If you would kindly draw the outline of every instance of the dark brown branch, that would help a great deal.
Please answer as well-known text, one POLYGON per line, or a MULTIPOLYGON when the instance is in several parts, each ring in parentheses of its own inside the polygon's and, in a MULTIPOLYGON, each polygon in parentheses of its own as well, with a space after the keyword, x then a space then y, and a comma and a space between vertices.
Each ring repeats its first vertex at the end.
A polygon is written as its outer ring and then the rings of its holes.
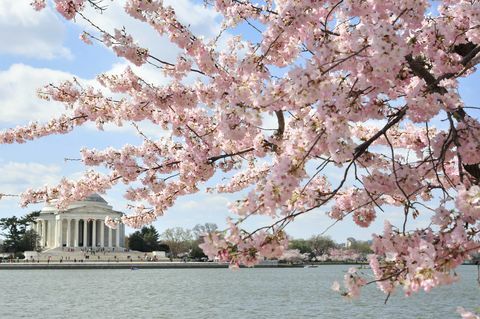
POLYGON ((355 148, 353 161, 354 160, 356 159, 360 156, 367 150, 370 145, 380 137, 386 133, 390 128, 401 121, 401 120, 405 115, 408 108, 409 107, 405 106, 399 112, 395 114, 393 120, 389 121, 383 128, 373 135, 373 136, 363 143, 355 148))
POLYGON ((462 62, 461 60, 462 65, 467 66, 475 57, 479 52, 480 54, 480 46, 478 45, 477 45, 468 53, 463 57, 462 62))
POLYGON ((19 197, 19 195, 13 194, 8 194, 0 193, 0 199, 2 199, 4 197, 19 197))
POLYGON ((324 71, 321 72, 322 75, 324 75, 339 65, 353 57, 357 56, 358 55, 369 47, 371 46, 369 45, 367 45, 362 48, 346 57, 339 60, 331 66, 324 71))
POLYGON ((405 57, 411 70, 413 74, 422 79, 426 82, 428 86, 430 91, 439 93, 443 95, 447 93, 447 90, 443 87, 439 87, 437 79, 425 68, 425 63, 422 58, 418 57, 414 57, 410 54, 405 57))
POLYGON ((103 2, 100 0, 101 1, 88 0, 88 2, 93 8, 101 13, 103 13, 108 7, 106 5, 102 6, 99 4, 103 2))
POLYGON ((275 134, 276 137, 280 139, 283 135, 285 127, 285 121, 283 113, 283 111, 279 110, 281 111, 275 111, 275 114, 277 118, 278 124, 278 128, 276 133, 275 134))
POLYGON ((328 35, 329 33, 327 28, 328 26, 328 21, 330 16, 333 12, 343 1, 344 0, 341 0, 335 4, 329 11, 327 14, 326 19, 325 17, 324 32, 328 35))
POLYGON ((272 10, 268 9, 263 9, 260 7, 254 5, 248 2, 244 2, 237 0, 233 0, 233 2, 237 3, 242 5, 249 6, 259 14, 264 11, 271 14, 278 15, 278 13, 272 10))
MULTIPOLYGON (((176 65, 172 63, 165 61, 162 60, 155 57, 150 54, 148 54, 148 57, 162 64, 167 65, 171 67, 175 67, 176 65)), ((205 73, 197 69, 192 69, 191 67, 190 71, 193 72, 206 76, 208 76, 205 73)))
POLYGON ((234 153, 223 154, 221 155, 215 156, 208 158, 208 163, 211 164, 220 159, 231 157, 244 154, 250 152, 254 150, 254 148, 250 148, 234 153))
POLYGON ((398 20, 409 10, 412 10, 410 9, 405 8, 395 19, 392 23, 392 25, 395 25, 398 20))

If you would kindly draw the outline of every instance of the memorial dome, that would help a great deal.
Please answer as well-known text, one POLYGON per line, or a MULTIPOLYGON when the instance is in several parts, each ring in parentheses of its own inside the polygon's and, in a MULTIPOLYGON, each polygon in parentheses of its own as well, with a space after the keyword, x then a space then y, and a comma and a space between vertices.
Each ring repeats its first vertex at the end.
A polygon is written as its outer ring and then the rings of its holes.
POLYGON ((107 201, 102 197, 96 193, 94 193, 86 197, 83 201, 94 202, 98 202, 107 204, 107 201))

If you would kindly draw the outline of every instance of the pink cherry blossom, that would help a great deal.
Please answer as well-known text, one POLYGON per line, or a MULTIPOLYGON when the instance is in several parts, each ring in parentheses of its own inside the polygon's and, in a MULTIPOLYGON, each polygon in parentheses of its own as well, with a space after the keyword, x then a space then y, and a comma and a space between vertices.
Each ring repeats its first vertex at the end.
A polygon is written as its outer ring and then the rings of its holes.
POLYGON ((89 36, 86 32, 83 32, 80 36, 79 38, 85 43, 91 45, 92 43, 92 42, 89 36))
POLYGON ((30 4, 35 10, 39 11, 45 8, 46 7, 46 3, 45 0, 35 0, 30 3, 30 4))
POLYGON ((467 310, 462 307, 458 307, 457 310, 457 311, 461 316, 462 319, 480 319, 480 315, 478 315, 472 312, 467 310))
POLYGON ((78 11, 80 11, 83 9, 85 0, 54 0, 56 5, 56 10, 67 19, 70 20, 74 18, 78 11))

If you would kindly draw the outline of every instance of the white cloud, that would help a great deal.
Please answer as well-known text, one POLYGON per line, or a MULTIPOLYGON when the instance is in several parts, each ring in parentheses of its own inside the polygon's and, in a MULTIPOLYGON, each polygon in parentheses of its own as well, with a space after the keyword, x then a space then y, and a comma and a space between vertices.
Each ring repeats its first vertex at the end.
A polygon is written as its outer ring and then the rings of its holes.
POLYGON ((209 194, 204 196, 201 201, 197 198, 196 200, 190 200, 182 202, 177 205, 176 209, 181 210, 190 211, 201 211, 205 210, 212 211, 221 211, 226 212, 228 211, 227 206, 230 200, 225 197, 220 195, 209 194))
POLYGON ((56 17, 51 9, 47 8, 37 13, 29 4, 30 1, 8 0, 0 0, 0 40, 2 44, 0 47, 0 53, 26 56, 39 59, 50 59, 59 57, 72 58, 72 54, 69 49, 63 46, 63 40, 65 36, 66 29, 60 20, 56 17))
POLYGON ((220 229, 224 229, 226 226, 226 217, 231 215, 228 210, 227 206, 229 199, 225 196, 221 195, 207 194, 202 193, 200 194, 190 195, 179 199, 175 205, 166 211, 165 215, 158 218, 158 219, 154 224, 157 229, 161 232, 168 228, 177 227, 192 228, 197 224, 203 224, 207 222, 214 223, 218 225, 220 229))
POLYGON ((46 185, 55 185, 60 181, 61 177, 60 173, 62 169, 56 165, 48 165, 32 162, 23 163, 19 162, 13 162, 1 163, 0 161, 0 193, 13 194, 18 194, 20 193, 28 188, 37 188, 46 185))
POLYGON ((47 121, 54 116, 57 116, 63 112, 64 108, 62 104, 50 101, 45 101, 36 97, 36 90, 50 83, 57 83, 63 80, 72 79, 72 75, 68 73, 44 68, 36 68, 22 64, 13 64, 8 70, 0 71, 0 123, 11 124, 20 124, 35 120, 42 121, 47 121))

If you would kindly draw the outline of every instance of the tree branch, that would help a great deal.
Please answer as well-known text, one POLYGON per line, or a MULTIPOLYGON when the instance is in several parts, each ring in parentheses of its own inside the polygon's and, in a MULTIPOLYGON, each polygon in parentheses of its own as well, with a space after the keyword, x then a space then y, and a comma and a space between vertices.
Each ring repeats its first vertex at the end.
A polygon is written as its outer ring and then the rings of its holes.
POLYGON ((279 139, 281 139, 283 135, 285 127, 285 121, 283 113, 283 111, 275 111, 278 123, 278 128, 276 134, 275 132, 275 136, 279 139))
POLYGON ((389 121, 385 126, 365 142, 355 148, 353 160, 355 160, 359 157, 367 150, 369 146, 381 136, 385 134, 391 127, 400 122, 400 121, 405 115, 408 108, 408 106, 404 106, 399 112, 395 114, 393 120, 389 121))

